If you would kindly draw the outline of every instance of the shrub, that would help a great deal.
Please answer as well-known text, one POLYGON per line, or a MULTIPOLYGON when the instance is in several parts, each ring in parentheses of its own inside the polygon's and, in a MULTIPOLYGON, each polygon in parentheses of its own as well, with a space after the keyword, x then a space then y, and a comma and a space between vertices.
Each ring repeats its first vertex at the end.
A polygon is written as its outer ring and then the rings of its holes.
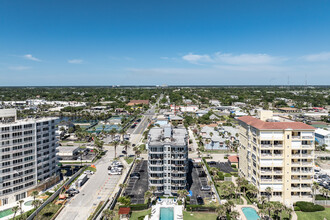
POLYGON ((142 220, 146 217, 144 216, 140 216, 139 215, 138 220, 142 220))
POLYGON ((324 207, 320 205, 316 205, 310 202, 296 202, 296 206, 300 208, 301 211, 306 212, 311 212, 322 211, 326 209, 324 207))
POLYGON ((133 204, 135 205, 123 206, 119 206, 119 208, 124 207, 130 207, 132 211, 135 211, 148 209, 148 204, 133 204))
POLYGON ((50 196, 54 193, 50 192, 46 191, 48 192, 46 192, 44 193, 48 196, 50 196))
POLYGON ((178 205, 182 205, 182 201, 180 201, 182 200, 178 201, 178 205))
POLYGON ((236 168, 236 165, 231 165, 232 168, 236 168))
POLYGON ((294 206, 294 211, 301 211, 299 207, 298 206, 294 206))
POLYGON ((224 180, 224 176, 223 172, 220 171, 216 174, 220 177, 218 178, 223 181, 224 180))
POLYGON ((231 174, 229 173, 227 173, 223 176, 227 177, 231 177, 231 174))
POLYGON ((224 159, 228 159, 228 157, 226 156, 224 156, 224 159))

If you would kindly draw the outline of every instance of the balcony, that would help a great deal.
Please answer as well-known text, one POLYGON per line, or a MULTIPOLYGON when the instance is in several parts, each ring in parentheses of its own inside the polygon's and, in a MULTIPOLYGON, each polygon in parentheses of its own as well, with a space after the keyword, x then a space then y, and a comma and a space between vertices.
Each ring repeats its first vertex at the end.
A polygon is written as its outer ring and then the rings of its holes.
POLYGON ((268 179, 262 178, 261 177, 260 182, 272 182, 272 179, 268 179))
POLYGON ((274 148, 283 148, 283 145, 281 144, 276 144, 278 145, 274 145, 274 148))
POLYGON ((303 149, 304 148, 313 148, 315 146, 311 145, 301 145, 303 149))
POLYGON ((302 162, 302 164, 303 166, 310 165, 312 166, 314 164, 311 162, 302 162))
POLYGON ((301 138, 306 139, 314 139, 314 137, 312 136, 304 136, 301 138))
POLYGON ((262 153, 261 156, 264 157, 272 157, 272 154, 268 154, 262 153))
POLYGON ((283 182, 283 179, 273 179, 273 182, 283 182))
POLYGON ((273 157, 283 157, 283 154, 273 154, 273 157))
POLYGON ((261 173, 264 174, 272 174, 272 170, 261 170, 261 173))
POLYGON ((272 145, 268 144, 261 144, 261 148, 272 148, 272 145))

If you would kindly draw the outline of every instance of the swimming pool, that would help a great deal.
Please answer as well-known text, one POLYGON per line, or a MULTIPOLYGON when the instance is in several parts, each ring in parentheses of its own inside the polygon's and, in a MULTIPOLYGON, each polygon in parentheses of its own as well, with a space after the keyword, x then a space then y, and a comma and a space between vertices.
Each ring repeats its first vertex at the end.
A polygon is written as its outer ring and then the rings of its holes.
POLYGON ((173 208, 160 208, 160 220, 173 220, 174 218, 174 212, 173 208))
POLYGON ((6 209, 2 211, 0 211, 0 218, 8 216, 14 213, 12 210, 13 209, 6 209))
POLYGON ((31 206, 33 202, 33 200, 31 200, 26 202, 23 204, 26 206, 31 206))
POLYGON ((257 213, 255 209, 250 207, 246 207, 242 208, 242 210, 244 214, 247 219, 248 220, 256 220, 260 219, 260 217, 257 213))

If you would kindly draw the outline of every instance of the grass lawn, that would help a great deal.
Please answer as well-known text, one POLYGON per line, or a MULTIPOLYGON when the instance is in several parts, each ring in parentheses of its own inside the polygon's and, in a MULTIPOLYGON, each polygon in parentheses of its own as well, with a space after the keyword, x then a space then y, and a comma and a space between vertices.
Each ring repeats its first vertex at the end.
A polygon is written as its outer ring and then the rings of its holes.
POLYGON ((57 205, 51 202, 52 203, 50 203, 46 206, 38 213, 38 218, 36 219, 41 220, 47 220, 51 219, 51 218, 61 207, 61 205, 57 205))
POLYGON ((134 158, 130 157, 126 158, 125 157, 125 161, 129 164, 131 164, 133 162, 134 158))
POLYGON ((297 217, 298 215, 298 220, 323 220, 324 218, 329 219, 330 215, 330 208, 325 208, 325 210, 324 211, 312 212, 306 212, 296 211, 297 217))
POLYGON ((199 212, 189 212, 183 211, 183 219, 186 220, 202 220, 206 219, 211 220, 215 220, 217 218, 217 214, 215 213, 199 212))
POLYGON ((144 216, 151 214, 151 209, 146 209, 148 210, 138 211, 133 211, 131 216, 130 219, 131 220, 136 220, 139 218, 137 217, 144 216))

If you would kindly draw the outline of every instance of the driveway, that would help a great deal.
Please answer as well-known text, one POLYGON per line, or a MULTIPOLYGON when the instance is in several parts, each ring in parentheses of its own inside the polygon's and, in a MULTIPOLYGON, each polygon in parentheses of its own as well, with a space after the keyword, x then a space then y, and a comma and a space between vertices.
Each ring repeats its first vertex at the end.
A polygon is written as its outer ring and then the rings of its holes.
MULTIPOLYGON (((114 155, 111 150, 106 153, 106 155, 102 158, 95 164, 97 171, 95 174, 90 176, 89 179, 80 190, 80 193, 75 196, 67 203, 65 207, 61 212, 56 219, 61 220, 84 220, 88 218, 93 212, 101 201, 106 201, 107 198, 111 196, 118 182, 121 177, 120 175, 107 175, 108 171, 107 169, 114 155)), ((110 147, 105 147, 106 149, 110 147)), ((123 175, 125 175, 123 171, 123 175)))

